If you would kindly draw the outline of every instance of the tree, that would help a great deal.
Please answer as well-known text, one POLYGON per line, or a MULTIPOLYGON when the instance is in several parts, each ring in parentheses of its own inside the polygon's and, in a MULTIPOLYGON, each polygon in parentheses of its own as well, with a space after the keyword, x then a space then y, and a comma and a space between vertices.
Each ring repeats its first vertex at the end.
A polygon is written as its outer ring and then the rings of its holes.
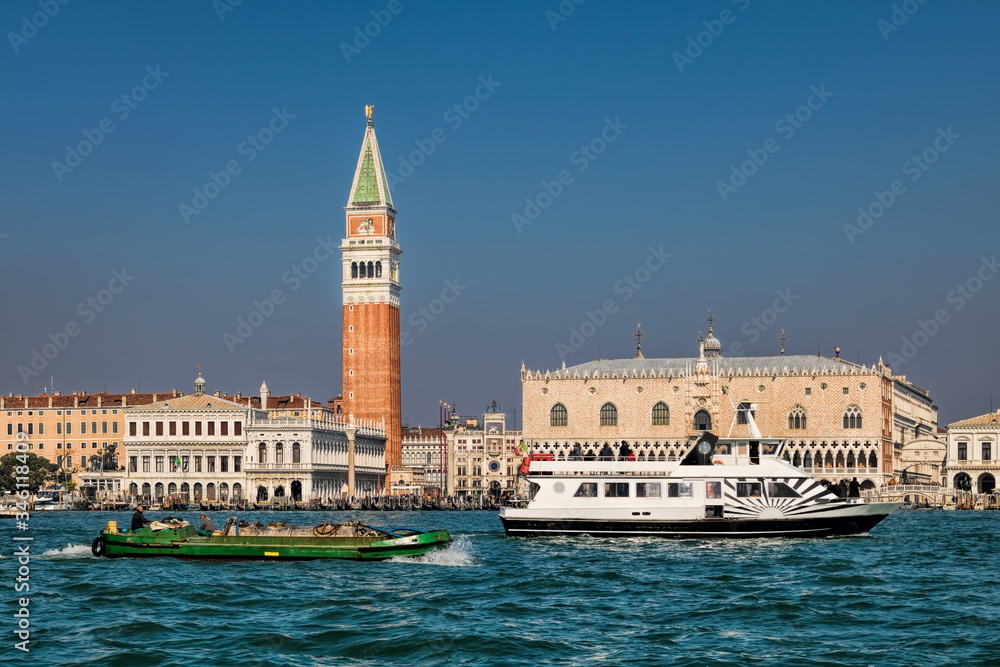
POLYGON ((43 485, 48 477, 57 470, 57 465, 40 456, 33 453, 19 452, 13 452, 0 458, 0 488, 8 492, 14 492, 20 490, 17 486, 18 481, 15 477, 26 477, 29 490, 33 492, 43 485))

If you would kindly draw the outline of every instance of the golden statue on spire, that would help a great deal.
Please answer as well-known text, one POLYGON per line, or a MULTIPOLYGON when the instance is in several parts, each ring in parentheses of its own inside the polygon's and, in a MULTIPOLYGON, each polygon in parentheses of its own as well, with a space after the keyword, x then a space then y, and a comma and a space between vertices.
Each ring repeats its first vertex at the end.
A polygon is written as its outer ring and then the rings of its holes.
POLYGON ((372 120, 374 105, 369 104, 365 106, 365 113, 368 120, 372 120))

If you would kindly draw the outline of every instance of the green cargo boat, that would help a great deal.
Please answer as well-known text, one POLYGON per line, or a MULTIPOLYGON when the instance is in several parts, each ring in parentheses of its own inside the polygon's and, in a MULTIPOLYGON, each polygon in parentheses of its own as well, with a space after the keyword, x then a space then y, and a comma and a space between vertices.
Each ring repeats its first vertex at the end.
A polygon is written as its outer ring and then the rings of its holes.
POLYGON ((422 531, 410 528, 397 528, 388 532, 357 521, 326 523, 313 527, 290 526, 281 522, 269 524, 238 522, 235 517, 228 521, 222 531, 211 533, 200 531, 185 521, 176 521, 158 530, 147 526, 133 532, 118 532, 112 521, 94 541, 91 548, 95 556, 112 558, 133 557, 168 557, 197 560, 307 560, 321 558, 334 558, 358 560, 380 560, 402 556, 417 556, 446 546, 453 540, 446 530, 422 531))

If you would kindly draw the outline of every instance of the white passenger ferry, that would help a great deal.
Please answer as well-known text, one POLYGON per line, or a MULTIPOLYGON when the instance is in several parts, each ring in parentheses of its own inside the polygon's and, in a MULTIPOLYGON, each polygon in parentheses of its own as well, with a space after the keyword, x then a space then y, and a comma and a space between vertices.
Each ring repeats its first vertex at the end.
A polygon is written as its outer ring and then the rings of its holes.
POLYGON ((899 502, 868 502, 859 498, 840 498, 800 469, 781 459, 784 440, 762 438, 748 410, 751 438, 721 440, 708 430, 695 440, 685 456, 676 461, 582 460, 526 460, 527 499, 510 503, 499 514, 508 536, 532 536, 588 534, 594 536, 656 536, 672 538, 723 537, 815 537, 866 533, 903 504, 899 502))

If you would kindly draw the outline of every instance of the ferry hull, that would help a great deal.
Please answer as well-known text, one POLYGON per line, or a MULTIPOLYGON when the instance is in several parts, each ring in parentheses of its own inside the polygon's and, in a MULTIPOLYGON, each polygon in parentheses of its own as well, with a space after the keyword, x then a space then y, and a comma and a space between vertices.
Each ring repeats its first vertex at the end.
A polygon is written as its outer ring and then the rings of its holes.
POLYGON ((867 533, 889 514, 865 514, 856 516, 773 519, 708 519, 697 521, 672 521, 516 518, 507 516, 500 517, 508 536, 538 537, 545 536, 588 535, 596 537, 633 537, 648 536, 678 539, 707 538, 815 537, 842 536, 867 533))

